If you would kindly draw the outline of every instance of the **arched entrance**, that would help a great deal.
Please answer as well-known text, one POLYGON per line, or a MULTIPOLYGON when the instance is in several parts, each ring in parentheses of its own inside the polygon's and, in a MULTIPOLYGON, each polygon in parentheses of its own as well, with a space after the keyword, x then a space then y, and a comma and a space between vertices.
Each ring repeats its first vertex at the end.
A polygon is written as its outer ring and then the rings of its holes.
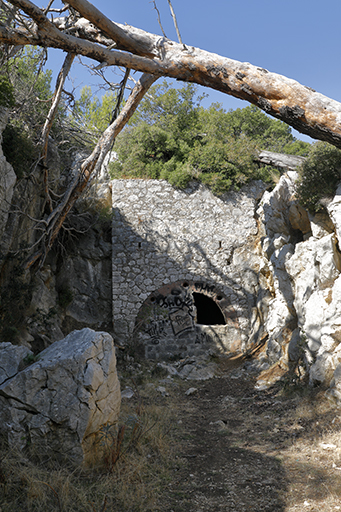
POLYGON ((202 293, 194 292, 192 293, 196 312, 196 323, 203 325, 225 325, 226 323, 224 316, 222 312, 216 302, 210 297, 202 293))
POLYGON ((153 292, 142 305, 136 318, 134 333, 134 338, 147 358, 158 359, 168 359, 203 354, 210 348, 223 352, 230 352, 232 345, 234 350, 240 343, 240 338, 238 318, 227 296, 219 289, 215 285, 199 281, 179 281, 164 286, 153 292))

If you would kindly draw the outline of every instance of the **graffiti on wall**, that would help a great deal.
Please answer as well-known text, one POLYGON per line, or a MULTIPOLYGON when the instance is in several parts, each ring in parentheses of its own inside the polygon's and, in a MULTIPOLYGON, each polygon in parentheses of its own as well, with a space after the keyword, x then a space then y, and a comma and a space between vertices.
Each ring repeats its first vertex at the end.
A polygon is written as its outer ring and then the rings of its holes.
POLYGON ((192 330, 193 330, 194 324, 193 318, 189 315, 187 311, 179 309, 179 310, 169 314, 170 319, 174 334, 177 335, 185 331, 192 330))
POLYGON ((183 281, 167 284, 155 291, 146 299, 141 307, 135 322, 135 333, 137 342, 144 348, 146 357, 154 359, 173 356, 180 357, 195 354, 201 354, 209 347, 213 347, 223 351, 230 350, 231 343, 240 342, 238 317, 228 298, 221 290, 214 285, 200 281, 183 281), (209 324, 204 322, 198 322, 197 316, 200 309, 213 315, 212 310, 212 305, 202 299, 199 295, 205 295, 223 313, 226 322, 209 324))
MULTIPOLYGON (((238 319, 233 307, 222 291, 212 284, 201 281, 178 281, 178 282, 165 285, 152 293, 141 307, 135 325, 136 336, 142 335, 139 339, 153 357, 157 357, 157 354, 168 354, 173 353, 178 355, 182 350, 184 354, 192 352, 205 350, 206 346, 225 347, 229 343, 231 337, 235 338, 239 333, 238 319), (210 305, 199 301, 198 294, 205 295, 212 300, 223 313, 226 323, 221 324, 221 328, 213 322, 215 328, 207 328, 199 327, 197 318, 199 303, 201 308, 206 307, 210 310, 210 305)), ((202 322, 205 326, 210 324, 202 322)))
POLYGON ((169 318, 174 335, 176 336, 186 331, 193 330, 194 328, 195 309, 192 294, 187 290, 177 288, 173 288, 171 293, 165 296, 161 294, 155 297, 155 301, 158 305, 160 307, 168 310, 169 318))
POLYGON ((152 344, 159 344, 161 339, 170 336, 178 336, 185 332, 194 331, 195 325, 195 308, 192 293, 188 290, 178 286, 168 290, 164 293, 153 294, 148 301, 149 304, 144 315, 143 330, 150 336, 152 344))
POLYGON ((165 318, 158 318, 154 319, 154 318, 150 320, 150 321, 145 327, 145 332, 150 336, 150 340, 153 345, 155 345, 159 344, 162 337, 166 337, 167 333, 166 334, 166 329, 168 322, 165 318))
POLYGON ((214 344, 218 344, 219 342, 219 337, 216 333, 212 332, 209 333, 204 331, 199 330, 196 335, 195 344, 205 345, 206 343, 207 345, 214 344))
POLYGON ((210 293, 214 293, 215 289, 214 285, 210 285, 206 283, 200 282, 195 282, 194 285, 195 289, 200 292, 203 293, 203 292, 210 293))

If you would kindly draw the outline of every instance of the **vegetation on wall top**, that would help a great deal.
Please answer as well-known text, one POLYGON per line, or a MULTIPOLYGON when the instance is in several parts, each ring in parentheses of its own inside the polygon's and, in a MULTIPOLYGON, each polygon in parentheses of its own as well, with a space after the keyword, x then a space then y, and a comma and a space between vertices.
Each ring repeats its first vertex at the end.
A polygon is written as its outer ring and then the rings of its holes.
POLYGON ((260 150, 267 150, 302 155, 307 155, 310 144, 294 139, 289 126, 280 121, 271 119, 254 105, 232 111, 226 112, 221 105, 216 103, 207 108, 200 106, 204 96, 198 96, 196 87, 190 83, 179 89, 171 88, 166 82, 151 88, 150 94, 144 99, 129 125, 117 140, 115 148, 118 154, 118 161, 112 164, 111 171, 112 177, 166 179, 174 186, 184 188, 192 178, 200 181, 211 187, 213 192, 219 194, 231 189, 237 190, 251 179, 260 179, 271 183, 275 177, 274 168, 258 166, 254 159, 260 150))

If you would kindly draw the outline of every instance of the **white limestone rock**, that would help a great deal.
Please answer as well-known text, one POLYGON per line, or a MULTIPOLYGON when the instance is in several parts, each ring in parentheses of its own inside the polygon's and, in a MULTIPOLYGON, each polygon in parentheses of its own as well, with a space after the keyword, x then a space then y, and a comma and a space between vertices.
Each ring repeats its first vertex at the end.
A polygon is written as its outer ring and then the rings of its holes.
POLYGON ((265 192, 261 201, 260 206, 257 212, 260 219, 264 226, 266 226, 266 233, 268 237, 272 239, 276 233, 285 236, 290 235, 291 226, 289 220, 289 216, 288 207, 289 207, 295 192, 295 182, 298 176, 296 172, 291 171, 282 176, 278 184, 272 192, 265 192))
POLYGON ((341 240, 341 182, 338 186, 333 200, 327 205, 327 209, 330 217, 335 227, 337 237, 340 242, 341 240))
POLYGON ((334 227, 333 223, 328 215, 325 211, 314 214, 309 213, 309 218, 311 227, 312 235, 314 238, 318 239, 322 238, 327 235, 334 232, 334 227))
POLYGON ((264 277, 263 287, 267 287, 272 296, 268 301, 267 308, 263 317, 264 330, 269 334, 267 345, 267 355, 271 364, 282 358, 287 358, 288 352, 287 348, 292 339, 292 333, 296 326, 293 288, 286 269, 286 264, 291 258, 295 249, 294 245, 290 242, 295 230, 301 228, 307 231, 308 227, 305 216, 296 207, 291 209, 290 216, 290 208, 294 203, 295 182, 297 178, 297 172, 289 172, 282 176, 279 182, 273 191, 264 194, 257 212, 260 222, 261 245, 263 250, 264 260, 261 272, 264 277), (305 220, 302 225, 301 218, 305 220))
POLYGON ((288 215, 289 213, 289 221, 293 229, 301 231, 304 236, 308 236, 311 235, 311 226, 309 216, 307 212, 299 203, 295 202, 289 206, 288 215))
POLYGON ((294 304, 298 320, 298 324, 306 346, 306 357, 310 367, 310 383, 317 383, 328 382, 330 378, 330 373, 334 371, 339 361, 337 352, 341 339, 341 290, 340 259, 334 233, 319 239, 312 238, 297 245, 295 253, 291 259, 285 264, 293 283, 294 289, 294 304))
POLYGON ((120 406, 120 388, 116 370, 115 350, 111 336, 103 332, 96 332, 87 328, 80 331, 74 331, 62 340, 56 342, 39 354, 39 360, 0 385, 0 428, 7 434, 9 445, 21 449, 29 445, 38 450, 40 454, 47 454, 51 457, 68 460, 77 463, 88 462, 93 456, 93 444, 95 435, 104 424, 117 422, 120 406))

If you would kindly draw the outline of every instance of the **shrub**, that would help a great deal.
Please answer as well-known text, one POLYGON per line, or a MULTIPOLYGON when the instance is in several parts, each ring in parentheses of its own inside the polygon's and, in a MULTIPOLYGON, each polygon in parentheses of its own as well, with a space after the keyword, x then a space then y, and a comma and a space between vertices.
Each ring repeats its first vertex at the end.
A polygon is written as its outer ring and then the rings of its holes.
POLYGON ((34 161, 38 155, 37 148, 24 128, 19 126, 15 123, 11 122, 6 127, 3 133, 3 139, 2 146, 4 155, 9 163, 11 164, 18 178, 22 178, 28 174, 34 161))
POLYGON ((308 157, 299 170, 299 177, 297 185, 297 194, 300 202, 304 207, 313 212, 317 212, 323 209, 324 200, 332 199, 335 193, 338 184, 341 178, 341 151, 325 142, 318 142, 314 144, 308 157))
POLYGON ((9 107, 15 106, 14 105, 14 90, 8 78, 9 77, 3 76, 5 75, 0 75, 0 106, 9 107))
POLYGON ((269 183, 276 182, 277 177, 272 168, 264 167, 260 170, 254 159, 261 150, 282 151, 293 154, 305 154, 311 145, 295 139, 291 133, 291 128, 282 122, 270 118, 256 107, 252 106, 227 112, 218 104, 212 104, 207 110, 200 105, 201 97, 197 96, 195 87, 190 85, 177 89, 171 89, 166 82, 160 85, 154 86, 142 102, 138 111, 132 118, 130 125, 117 139, 116 149, 119 160, 111 165, 110 173, 112 178, 140 178, 165 179, 176 187, 185 188, 191 179, 195 179, 209 186, 217 196, 231 189, 238 190, 251 179, 261 179, 269 183))

